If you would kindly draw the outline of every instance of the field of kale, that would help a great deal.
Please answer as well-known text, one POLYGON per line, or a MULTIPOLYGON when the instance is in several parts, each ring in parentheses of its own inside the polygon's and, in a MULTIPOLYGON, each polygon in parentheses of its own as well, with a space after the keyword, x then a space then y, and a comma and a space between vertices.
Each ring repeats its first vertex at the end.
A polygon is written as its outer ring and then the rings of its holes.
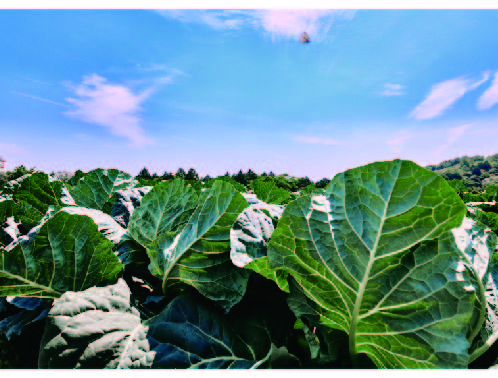
POLYGON ((310 179, 250 172, 200 179, 194 170, 151 176, 145 168, 136 178, 118 169, 97 169, 65 177, 19 167, 8 174, 0 188, 0 368, 244 368, 321 368, 493 368, 498 362, 498 255, 497 251, 498 213, 496 184, 471 189, 461 180, 446 180, 440 174, 405 160, 395 160, 359 166, 313 184, 310 179))

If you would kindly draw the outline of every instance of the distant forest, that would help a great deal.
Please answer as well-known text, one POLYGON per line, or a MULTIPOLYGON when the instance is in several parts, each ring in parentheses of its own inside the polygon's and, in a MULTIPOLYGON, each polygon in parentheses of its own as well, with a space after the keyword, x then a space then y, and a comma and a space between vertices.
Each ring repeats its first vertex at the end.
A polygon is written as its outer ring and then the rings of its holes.
MULTIPOLYGON (((331 178, 323 178, 315 182, 307 177, 294 177, 287 174, 276 175, 272 172, 257 174, 251 168, 244 172, 240 170, 236 173, 232 174, 228 172, 221 176, 215 177, 206 176, 200 177, 194 168, 187 169, 179 168, 175 173, 166 171, 162 174, 148 172, 148 168, 144 167, 135 178, 139 181, 139 186, 154 186, 164 180, 170 180, 176 177, 190 181, 194 187, 207 183, 216 178, 231 182, 240 190, 244 187, 249 189, 254 180, 268 181, 273 182, 276 186, 289 192, 307 191, 311 192, 314 189, 322 189, 329 183, 331 178)), ((458 192, 479 193, 485 191, 487 187, 498 185, 498 154, 485 157, 481 155, 473 156, 465 156, 447 160, 435 165, 430 165, 425 168, 436 172, 449 181, 457 180, 461 183, 452 182, 452 187, 459 188, 458 192)), ((19 178, 26 174, 35 172, 35 168, 29 169, 21 165, 10 171, 0 173, 0 190, 6 182, 19 178)), ((60 180, 75 182, 84 176, 85 172, 78 170, 74 173, 62 172, 52 172, 51 175, 57 175, 60 180)))
POLYGON ((481 192, 491 185, 498 185, 498 154, 485 157, 481 155, 459 157, 444 161, 436 165, 430 165, 425 167, 439 174, 447 180, 460 180, 471 192, 476 193, 481 192))

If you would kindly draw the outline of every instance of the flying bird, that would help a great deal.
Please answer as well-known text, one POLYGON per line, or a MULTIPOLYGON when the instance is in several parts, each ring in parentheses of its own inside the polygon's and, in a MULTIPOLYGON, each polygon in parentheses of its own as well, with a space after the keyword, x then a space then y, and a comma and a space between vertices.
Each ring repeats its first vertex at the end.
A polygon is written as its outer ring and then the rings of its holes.
POLYGON ((301 36, 301 40, 300 38, 301 43, 310 43, 310 40, 308 34, 305 32, 304 31, 302 35, 301 36))

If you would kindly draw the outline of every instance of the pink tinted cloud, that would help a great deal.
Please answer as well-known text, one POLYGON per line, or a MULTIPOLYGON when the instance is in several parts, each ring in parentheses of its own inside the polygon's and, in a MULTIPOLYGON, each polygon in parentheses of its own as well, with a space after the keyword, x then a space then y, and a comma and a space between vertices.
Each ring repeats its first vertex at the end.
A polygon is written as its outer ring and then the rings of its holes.
POLYGON ((451 127, 448 131, 449 135, 448 139, 448 143, 453 143, 461 137, 465 132, 472 124, 466 124, 464 125, 452 128, 451 127))
POLYGON ((329 145, 339 145, 343 144, 341 142, 334 139, 328 138, 315 137, 301 136, 296 136, 293 141, 308 143, 322 144, 329 145))
POLYGON ((328 33, 332 25, 337 19, 342 18, 351 19, 355 12, 340 10, 330 10, 324 9, 308 10, 304 9, 294 10, 278 9, 270 10, 258 10, 255 14, 255 24, 267 32, 274 38, 295 38, 305 31, 311 37, 312 41, 322 41, 328 33))
POLYGON ((488 109, 497 103, 498 103, 498 70, 494 76, 491 86, 482 94, 478 100, 477 105, 477 110, 483 110, 488 109))
POLYGON ((11 93, 13 93, 19 95, 36 100, 49 103, 60 106, 67 107, 68 105, 63 104, 50 100, 24 93, 15 91, 11 91, 11 93))
POLYGON ((274 39, 285 38, 298 38, 305 30, 311 38, 312 42, 319 42, 324 40, 334 22, 340 19, 349 20, 354 17, 355 11, 349 10, 311 9, 298 9, 294 10, 288 9, 264 9, 260 10, 162 10, 156 11, 166 18, 172 18, 182 22, 201 23, 218 30, 236 30, 244 28, 252 28, 260 30, 269 35, 274 39))
POLYGON ((399 96, 404 94, 406 93, 402 91, 405 87, 405 86, 398 84, 393 84, 387 83, 385 84, 384 85, 384 91, 380 93, 382 94, 380 95, 388 97, 393 96, 399 96))
POLYGON ((489 79, 490 73, 487 71, 482 73, 482 80, 475 81, 461 77, 438 83, 432 86, 430 93, 426 96, 425 100, 416 107, 409 116, 419 120, 430 119, 442 115, 444 112, 467 92, 476 88, 489 79))
POLYGON ((474 124, 466 124, 464 125, 448 129, 448 138, 446 143, 438 147, 434 152, 435 155, 438 156, 440 155, 442 151, 443 151, 449 147, 460 138, 465 133, 467 129, 473 125, 474 124))
POLYGON ((82 83, 72 88, 77 98, 67 98, 66 100, 72 105, 72 109, 64 113, 75 118, 107 128, 112 134, 126 138, 131 141, 133 146, 138 147, 155 144, 153 140, 144 135, 144 130, 140 127, 141 121, 139 114, 141 109, 140 105, 149 97, 154 89, 150 88, 138 94, 133 93, 130 89, 122 85, 112 84, 108 83, 106 79, 94 73, 94 74, 84 77, 82 83))
POLYGON ((164 10, 156 10, 159 14, 166 18, 171 18, 183 22, 205 24, 217 30, 230 29, 237 29, 241 24, 246 22, 245 11, 215 10, 189 9, 184 10, 178 9, 166 9, 164 10))

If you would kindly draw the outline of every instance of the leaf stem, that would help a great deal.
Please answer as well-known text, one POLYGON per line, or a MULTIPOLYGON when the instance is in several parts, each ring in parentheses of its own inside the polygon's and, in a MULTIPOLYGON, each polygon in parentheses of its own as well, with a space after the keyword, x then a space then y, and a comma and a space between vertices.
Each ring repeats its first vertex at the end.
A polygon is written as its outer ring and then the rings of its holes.
POLYGON ((493 343, 498 339, 498 332, 496 332, 492 334, 492 335, 486 342, 485 344, 478 348, 473 351, 469 357, 469 363, 473 362, 473 361, 479 357, 488 350, 493 343))

